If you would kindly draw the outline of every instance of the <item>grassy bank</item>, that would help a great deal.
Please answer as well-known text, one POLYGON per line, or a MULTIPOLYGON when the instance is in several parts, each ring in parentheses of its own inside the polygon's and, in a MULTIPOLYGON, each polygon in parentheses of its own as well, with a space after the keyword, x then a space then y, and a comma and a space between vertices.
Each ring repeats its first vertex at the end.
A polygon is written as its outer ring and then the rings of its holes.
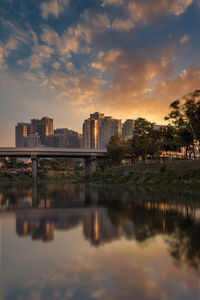
POLYGON ((129 166, 121 166, 109 168, 102 171, 99 170, 95 172, 89 181, 99 183, 120 184, 124 185, 131 184, 144 184, 167 185, 200 185, 200 161, 178 161, 176 162, 171 162, 163 164, 156 163, 152 164, 141 164, 129 166))
MULTIPOLYGON (((38 171, 38 181, 47 180, 59 180, 78 181, 83 180, 84 176, 83 171, 77 171, 73 170, 63 171, 51 170, 45 171, 42 170, 38 171)), ((0 180, 1 182, 14 181, 24 181, 31 182, 32 180, 32 173, 27 171, 23 172, 24 171, 16 172, 0 171, 0 180)))
MULTIPOLYGON (((93 183, 102 184, 130 185, 132 184, 149 185, 187 185, 200 186, 200 161, 178 161, 163 163, 136 164, 131 166, 118 166, 107 168, 103 171, 99 169, 96 171, 88 181, 93 183)), ((56 170, 46 170, 38 169, 38 181, 49 180, 65 180, 71 182, 84 182, 84 170, 64 170, 60 171, 56 170)), ((31 172, 23 171, 14 173, 6 171, 0 171, 0 182, 15 181, 32 182, 32 176, 31 172)))

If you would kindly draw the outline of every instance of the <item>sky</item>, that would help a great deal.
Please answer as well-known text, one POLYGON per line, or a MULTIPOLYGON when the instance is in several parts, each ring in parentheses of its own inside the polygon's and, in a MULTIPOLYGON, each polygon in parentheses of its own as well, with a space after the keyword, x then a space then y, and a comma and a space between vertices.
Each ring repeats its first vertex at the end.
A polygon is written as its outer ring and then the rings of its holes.
POLYGON ((122 120, 141 117, 160 124, 164 124, 164 117, 168 113, 170 103, 185 94, 200 88, 200 0, 48 0, 0 0, 0 146, 14 146, 14 138, 15 126, 17 122, 27 122, 32 118, 39 118, 46 116, 53 118, 55 128, 66 127, 81 132, 83 120, 89 117, 89 114, 98 111, 122 120))

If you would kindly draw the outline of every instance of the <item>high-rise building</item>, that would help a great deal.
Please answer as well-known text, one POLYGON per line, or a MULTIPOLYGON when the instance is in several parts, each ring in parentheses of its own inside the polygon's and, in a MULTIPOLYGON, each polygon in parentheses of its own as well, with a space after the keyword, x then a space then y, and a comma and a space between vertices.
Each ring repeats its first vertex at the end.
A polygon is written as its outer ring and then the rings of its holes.
POLYGON ((40 138, 38 134, 39 133, 33 133, 29 134, 26 138, 25 136, 25 147, 32 148, 36 148, 41 146, 40 142, 40 138))
POLYGON ((38 126, 37 131, 39 133, 41 141, 41 142, 44 146, 46 143, 46 137, 54 134, 53 127, 53 119, 47 117, 43 117, 42 119, 38 121, 37 126, 38 126))
MULTIPOLYGON (((84 148, 89 149, 98 149, 99 147, 99 119, 97 119, 90 117, 90 118, 84 121, 83 128, 83 144, 84 148)), ((95 115, 94 113, 93 115, 95 115)), ((90 116, 92 116, 91 114, 90 116)))
POLYGON ((46 145, 46 137, 50 135, 53 135, 53 119, 47 117, 43 117, 40 121, 40 119, 33 119, 32 118, 31 123, 18 123, 16 127, 16 135, 15 133, 16 141, 16 147, 29 147, 34 146, 32 147, 37 147, 40 145, 46 145))
POLYGON ((15 128, 15 141, 16 147, 25 147, 25 138, 26 138, 28 133, 27 132, 27 124, 25 123, 18 123, 15 128))
POLYGON ((30 129, 31 133, 38 133, 38 124, 40 120, 38 119, 31 119, 30 129))
POLYGON ((76 131, 70 130, 67 128, 59 128, 55 130, 54 129, 54 134, 58 134, 63 135, 66 137, 66 142, 65 147, 68 148, 80 148, 82 144, 82 135, 76 131))
POLYGON ((90 115, 90 118, 85 120, 83 126, 83 144, 84 148, 91 149, 105 149, 107 144, 112 136, 115 135, 121 135, 121 120, 114 119, 111 117, 104 117, 103 113, 96 112, 96 113, 90 115))
POLYGON ((101 149, 105 149, 112 135, 113 136, 115 135, 120 136, 121 134, 121 120, 116 119, 112 119, 114 118, 108 116, 104 118, 99 126, 99 136, 100 134, 99 143, 99 148, 101 149))
POLYGON ((47 147, 64 148, 66 147, 66 136, 62 134, 55 134, 47 136, 46 137, 46 145, 47 147))
POLYGON ((67 147, 72 148, 81 148, 82 144, 82 134, 79 133, 72 130, 70 130, 69 133, 68 138, 68 142, 67 147))
POLYGON ((135 127, 135 120, 129 119, 128 120, 127 119, 123 125, 122 132, 122 136, 127 138, 131 138, 133 135, 133 131, 135 127))
POLYGON ((83 124, 83 146, 85 149, 89 149, 91 148, 90 137, 90 119, 86 119, 83 124))
POLYGON ((48 117, 44 117, 41 119, 31 119, 30 129, 31 133, 38 133, 40 137, 41 141, 41 142, 44 146, 46 143, 46 136, 53 135, 53 119, 52 119, 48 117))

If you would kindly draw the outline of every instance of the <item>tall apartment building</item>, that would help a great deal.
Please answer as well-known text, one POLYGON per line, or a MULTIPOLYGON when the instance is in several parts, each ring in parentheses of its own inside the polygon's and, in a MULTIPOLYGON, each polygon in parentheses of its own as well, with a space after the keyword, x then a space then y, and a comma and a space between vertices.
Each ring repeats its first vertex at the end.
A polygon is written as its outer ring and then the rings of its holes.
POLYGON ((37 147, 41 145, 46 145, 46 137, 50 135, 53 135, 54 131, 53 130, 53 119, 47 117, 43 117, 40 121, 40 119, 33 119, 32 118, 31 123, 18 123, 16 127, 15 132, 16 147, 37 147))
POLYGON ((40 135, 39 137, 38 133, 33 133, 29 134, 26 138, 25 136, 25 145, 23 146, 30 148, 36 148, 41 146, 40 135))
POLYGON ((59 134, 54 134, 52 135, 46 136, 46 145, 47 147, 64 148, 66 147, 66 139, 65 135, 59 134))
POLYGON ((99 127, 99 133, 100 137, 99 142, 99 149, 105 149, 111 137, 115 135, 120 136, 122 132, 122 128, 121 121, 122 120, 114 119, 113 118, 109 116, 107 117, 106 117, 100 122, 99 127))
POLYGON ((96 112, 92 114, 90 114, 90 118, 86 119, 83 124, 83 147, 87 149, 105 149, 107 144, 112 136, 115 135, 121 135, 122 131, 121 122, 121 120, 114 119, 111 117, 105 117, 103 113, 96 112))
POLYGON ((67 128, 59 128, 55 130, 54 129, 54 134, 57 134, 65 136, 65 147, 68 148, 81 148, 82 144, 82 135, 76 131, 70 130, 67 128))
POLYGON ((21 147, 21 148, 25 147, 25 138, 26 138, 28 134, 27 129, 27 124, 25 123, 18 123, 15 127, 15 141, 16 147, 21 147))
POLYGON ((127 138, 131 138, 133 135, 133 131, 135 127, 135 120, 129 119, 128 120, 127 119, 123 125, 122 132, 122 136, 127 138))
POLYGON ((40 119, 32 119, 31 121, 31 125, 30 127, 31 133, 38 133, 40 137, 41 141, 41 144, 45 145, 46 143, 46 137, 54 134, 53 127, 53 119, 47 117, 43 117, 40 121, 40 119))

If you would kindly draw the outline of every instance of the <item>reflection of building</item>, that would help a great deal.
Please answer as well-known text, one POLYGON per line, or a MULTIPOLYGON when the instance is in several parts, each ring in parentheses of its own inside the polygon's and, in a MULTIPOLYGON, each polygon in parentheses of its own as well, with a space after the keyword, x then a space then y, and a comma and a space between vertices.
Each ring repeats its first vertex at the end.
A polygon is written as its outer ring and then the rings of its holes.
POLYGON ((104 117, 104 113, 102 113, 97 112, 90 115, 90 118, 86 119, 83 124, 83 147, 87 149, 105 149, 107 144, 112 136, 117 135, 121 135, 121 120, 114 119, 111 117, 104 117))
POLYGON ((177 228, 177 221, 182 224, 183 219, 190 220, 192 226, 197 226, 194 224, 199 224, 200 218, 200 209, 196 204, 188 206, 182 203, 171 202, 167 203, 158 201, 147 200, 146 195, 144 200, 140 194, 139 201, 133 202, 129 194, 122 197, 119 194, 123 207, 123 213, 120 209, 121 206, 113 208, 111 201, 107 201, 113 194, 103 192, 76 185, 59 186, 59 183, 55 186, 50 184, 48 187, 42 190, 37 190, 37 186, 33 185, 32 190, 28 189, 23 198, 21 193, 17 195, 16 192, 11 191, 10 194, 6 191, 5 195, 0 196, 1 210, 4 210, 17 208, 16 213, 16 231, 19 236, 30 236, 35 240, 50 241, 54 239, 54 230, 69 230, 82 225, 84 237, 88 240, 95 246, 100 246, 123 237, 127 239, 135 239, 138 241, 143 241, 159 233, 174 232, 177 228), (108 208, 96 205, 100 202, 103 206, 107 202, 108 208), (27 209, 32 207, 35 209, 27 209))
POLYGON ((110 242, 114 239, 118 239, 119 238, 121 234, 119 228, 111 223, 109 216, 108 218, 107 210, 105 209, 98 209, 94 210, 90 210, 84 219, 83 226, 84 234, 87 239, 90 240, 92 245, 99 246, 106 244, 104 243, 110 242))
POLYGON ((86 238, 91 241, 92 245, 99 246, 105 244, 106 242, 110 242, 114 239, 118 239, 122 233, 120 228, 112 224, 108 215, 106 209, 102 208, 94 209, 96 208, 79 208, 75 209, 64 210, 60 210, 52 211, 53 210, 36 211, 16 212, 16 231, 19 236, 27 236, 31 235, 32 239, 36 240, 40 239, 44 241, 48 241, 53 240, 54 236, 54 228, 58 230, 68 230, 76 227, 83 223, 83 231, 86 238))
POLYGON ((26 220, 26 218, 17 218, 16 221, 16 231, 19 236, 26 236, 31 235, 33 240, 41 239, 42 240, 45 242, 50 241, 54 239, 54 224, 48 221, 42 219, 38 222, 34 222, 26 220))

